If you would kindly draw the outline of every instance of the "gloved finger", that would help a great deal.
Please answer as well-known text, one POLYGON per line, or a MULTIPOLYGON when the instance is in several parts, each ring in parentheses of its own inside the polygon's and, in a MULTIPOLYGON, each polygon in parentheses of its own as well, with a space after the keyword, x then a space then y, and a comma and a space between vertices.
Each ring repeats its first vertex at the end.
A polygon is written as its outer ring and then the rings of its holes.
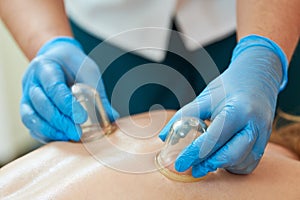
MULTIPOLYGON (((229 172, 235 174, 249 174, 256 168, 260 161, 260 159, 258 160, 253 161, 249 164, 250 163, 245 164, 248 166, 244 168, 238 168, 232 167, 225 169, 229 172)), ((192 176, 196 178, 202 177, 207 175, 210 172, 216 171, 217 169, 218 168, 214 168, 204 167, 200 164, 193 166, 192 171, 192 176)))
POLYGON ((221 148, 207 159, 197 165, 193 166, 192 172, 195 177, 199 177, 204 176, 209 172, 215 171, 218 168, 226 168, 238 165, 245 162, 245 160, 252 150, 255 143, 258 137, 258 133, 255 128, 251 127, 254 126, 250 124, 237 134, 231 139, 221 148))
POLYGON ((261 159, 263 154, 257 154, 252 151, 245 160, 241 163, 235 166, 233 166, 225 168, 225 169, 231 173, 236 174, 250 174, 257 166, 261 159))
POLYGON ((86 121, 87 117, 87 113, 81 105, 72 94, 71 91, 66 84, 64 74, 60 66, 51 62, 47 61, 43 63, 41 67, 37 67, 36 72, 37 78, 39 81, 39 83, 43 89, 45 91, 46 95, 59 111, 73 120, 76 124, 81 124, 86 121))
POLYGON ((196 178, 202 177, 206 176, 209 172, 212 172, 217 170, 217 168, 205 167, 200 163, 195 165, 192 168, 192 176, 196 178))
POLYGON ((74 124, 70 119, 62 114, 52 103, 46 96, 41 88, 36 86, 34 88, 34 86, 30 88, 29 95, 32 104, 35 111, 40 114, 38 115, 40 116, 53 127, 58 130, 64 133, 68 138, 72 140, 79 141, 81 134, 81 130, 79 126, 74 124))
POLYGON ((175 164, 177 170, 181 172, 185 171, 193 165, 195 165, 199 163, 207 158, 215 152, 221 147, 225 144, 238 132, 247 124, 247 117, 240 117, 240 111, 231 106, 226 106, 215 118, 212 122, 205 133, 204 133, 182 151, 176 160, 175 164))
POLYGON ((164 142, 166 138, 170 129, 174 122, 180 119, 181 117, 188 116, 199 118, 203 120, 206 119, 210 118, 214 109, 219 106, 220 103, 225 96, 225 92, 223 86, 223 82, 221 78, 217 78, 208 85, 201 93, 198 97, 178 111, 171 119, 167 125, 163 128, 159 135, 160 139, 164 142))
POLYGON ((40 117, 37 114, 31 106, 27 101, 23 99, 20 106, 21 118, 24 124, 27 128, 31 130, 31 133, 36 133, 32 135, 40 141, 44 143, 53 140, 68 141, 68 138, 61 132, 57 130, 52 127, 40 117))
POLYGON ((34 76, 34 69, 33 71, 34 66, 32 66, 32 63, 28 68, 24 74, 23 79, 22 77, 22 82, 23 96, 26 96, 27 95, 29 90, 29 86, 30 86, 32 82, 32 78, 29 78, 34 76))
POLYGON ((101 99, 105 110, 110 121, 112 122, 119 118, 119 114, 111 105, 107 97, 105 88, 103 83, 101 74, 98 66, 97 65, 93 60, 86 56, 86 57, 82 63, 76 74, 76 83, 82 83, 91 86, 92 88, 96 88, 101 99))
POLYGON ((202 162, 205 166, 210 166, 213 168, 224 168, 232 166, 237 165, 243 162, 250 153, 252 150, 257 140, 258 136, 258 132, 257 128, 253 123, 249 123, 244 129, 235 135, 223 146, 220 149, 207 159, 202 162))
POLYGON ((167 124, 161 131, 159 135, 160 139, 164 142, 166 138, 172 125, 178 120, 179 120, 184 117, 193 117, 202 119, 206 119, 210 117, 211 113, 211 107, 210 95, 206 96, 203 96, 203 98, 195 100, 185 106, 175 113, 175 114, 167 124))
POLYGON ((242 162, 236 165, 225 168, 227 170, 232 173, 239 174, 248 174, 252 172, 254 170, 261 159, 263 155, 265 147, 267 144, 267 140, 265 139, 261 139, 260 135, 257 137, 259 137, 254 145, 253 149, 252 150, 248 155, 246 159, 242 162))
POLYGON ((266 133, 262 133, 258 134, 258 139, 257 139, 251 152, 243 162, 238 164, 237 165, 226 168, 229 172, 239 174, 248 174, 250 173, 256 168, 264 153, 265 148, 268 142, 270 133, 271 131, 271 123, 267 124, 266 125, 266 129, 262 128, 264 130, 266 130, 266 133))

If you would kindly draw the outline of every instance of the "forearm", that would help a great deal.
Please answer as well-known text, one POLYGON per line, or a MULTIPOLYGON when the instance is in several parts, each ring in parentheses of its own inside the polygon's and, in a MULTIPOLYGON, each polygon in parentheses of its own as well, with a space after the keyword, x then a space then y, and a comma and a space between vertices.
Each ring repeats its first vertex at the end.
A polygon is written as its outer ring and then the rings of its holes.
POLYGON ((73 36, 65 13, 64 7, 63 0, 28 0, 24 1, 14 0, 0 0, 0 14, 3 21, 6 25, 21 48, 28 59, 32 59, 36 54, 38 50, 45 42, 54 37, 59 36, 73 36))
POLYGON ((237 2, 237 33, 239 41, 243 37, 251 34, 255 34, 263 36, 269 38, 278 44, 282 48, 286 55, 289 61, 293 54, 295 48, 299 39, 300 33, 300 14, 299 10, 300 6, 300 0, 239 0, 237 2))

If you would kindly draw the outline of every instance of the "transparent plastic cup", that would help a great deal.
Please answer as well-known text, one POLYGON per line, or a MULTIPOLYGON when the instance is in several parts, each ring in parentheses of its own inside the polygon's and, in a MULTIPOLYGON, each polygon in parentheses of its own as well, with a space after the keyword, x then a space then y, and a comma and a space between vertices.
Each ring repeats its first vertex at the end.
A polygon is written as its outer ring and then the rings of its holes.
POLYGON ((174 163, 176 159, 182 150, 194 141, 198 137, 205 132, 207 127, 205 123, 201 120, 197 118, 191 117, 184 117, 173 124, 165 141, 165 145, 161 151, 157 155, 155 159, 158 168, 162 174, 169 178, 173 180, 184 182, 192 182, 201 180, 204 178, 195 178, 190 175, 189 172, 180 173, 176 171, 174 167, 174 163))
POLYGON ((111 124, 108 118, 100 97, 97 91, 93 88, 84 84, 78 83, 73 85, 71 89, 72 93, 87 112, 88 114, 88 118, 86 122, 81 125, 82 132, 81 141, 84 142, 88 142, 96 140, 103 137, 105 135, 111 134, 116 128, 115 126, 111 124))

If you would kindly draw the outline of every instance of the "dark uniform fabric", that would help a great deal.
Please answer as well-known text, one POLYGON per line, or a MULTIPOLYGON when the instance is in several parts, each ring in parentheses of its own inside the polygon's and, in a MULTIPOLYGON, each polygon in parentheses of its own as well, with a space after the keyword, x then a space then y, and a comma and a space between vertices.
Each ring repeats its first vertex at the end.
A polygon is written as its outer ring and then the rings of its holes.
MULTIPOLYGON (((110 99, 117 81, 130 70, 138 66, 146 64, 157 64, 157 63, 132 53, 128 52, 110 44, 102 45, 106 48, 100 55, 92 51, 97 45, 103 42, 101 39, 97 38, 83 30, 73 22, 70 21, 75 38, 83 45, 84 51, 92 57, 96 61, 100 68, 101 72, 104 72, 102 77, 109 100, 110 99), (101 70, 103 59, 104 59, 120 52, 124 54, 113 61, 106 70, 101 70)), ((129 102, 129 113, 132 114, 148 111, 152 105, 158 104, 163 106, 166 109, 179 109, 181 106, 173 92, 168 88, 162 85, 153 83, 144 85, 138 88, 132 95, 129 102)), ((190 59, 197 60, 196 63, 199 63, 199 67, 206 64, 201 62, 197 53, 203 50, 198 50, 191 52, 185 49, 184 50, 185 52, 180 56, 168 51, 164 60, 159 63, 170 67, 176 70, 188 80, 197 96, 207 85, 201 76, 189 62, 190 59)), ((290 65, 289 74, 289 82, 286 88, 279 96, 279 107, 288 112, 293 111, 300 103, 300 93, 299 89, 300 83, 300 46, 299 44, 290 65)), ((236 34, 232 34, 231 36, 204 47, 205 51, 209 54, 217 67, 221 74, 229 65, 232 52, 236 44, 236 34)), ((177 48, 185 48, 182 42, 177 35, 172 35, 170 39, 169 46, 176 42, 177 48)), ((173 23, 172 30, 177 30, 175 23, 173 23)), ((187 103, 193 99, 188 99, 184 101, 187 103)), ((118 105, 114 105, 114 102, 112 102, 113 107, 118 107, 118 105)), ((215 74, 211 79, 217 76, 219 74, 215 74)), ((126 115, 121 112, 121 116, 126 115)))

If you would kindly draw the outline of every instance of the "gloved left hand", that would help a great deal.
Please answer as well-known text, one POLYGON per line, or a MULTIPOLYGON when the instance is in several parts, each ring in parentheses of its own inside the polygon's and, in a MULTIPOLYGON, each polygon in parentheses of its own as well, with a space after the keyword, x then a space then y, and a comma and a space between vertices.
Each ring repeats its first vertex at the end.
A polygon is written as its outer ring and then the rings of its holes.
POLYGON ((240 40, 233 53, 231 63, 227 70, 209 84, 205 89, 195 100, 188 104, 177 112, 160 134, 161 139, 164 141, 172 124, 182 116, 186 116, 197 117, 201 119, 210 119, 212 122, 205 133, 199 137, 191 144, 182 151, 175 163, 175 169, 181 173, 191 167, 193 177, 201 177, 219 168, 224 168, 232 173, 243 174, 247 174, 253 171, 259 162, 263 154, 270 135, 278 93, 284 86, 287 80, 287 60, 281 49, 272 41, 266 38, 255 35, 250 35, 240 40))
POLYGON ((84 109, 72 94, 69 87, 75 83, 82 83, 88 85, 97 90, 103 103, 104 108, 108 116, 111 121, 115 120, 119 115, 112 107, 107 97, 99 68, 95 62, 87 55, 84 52, 78 41, 70 37, 57 37, 48 41, 41 47, 36 56, 30 63, 28 68, 25 73, 22 83, 23 87, 23 94, 20 107, 20 111, 23 123, 29 129, 32 136, 39 141, 44 143, 52 141, 69 141, 67 140, 79 141, 82 133, 80 125, 87 120, 87 114, 84 109))

